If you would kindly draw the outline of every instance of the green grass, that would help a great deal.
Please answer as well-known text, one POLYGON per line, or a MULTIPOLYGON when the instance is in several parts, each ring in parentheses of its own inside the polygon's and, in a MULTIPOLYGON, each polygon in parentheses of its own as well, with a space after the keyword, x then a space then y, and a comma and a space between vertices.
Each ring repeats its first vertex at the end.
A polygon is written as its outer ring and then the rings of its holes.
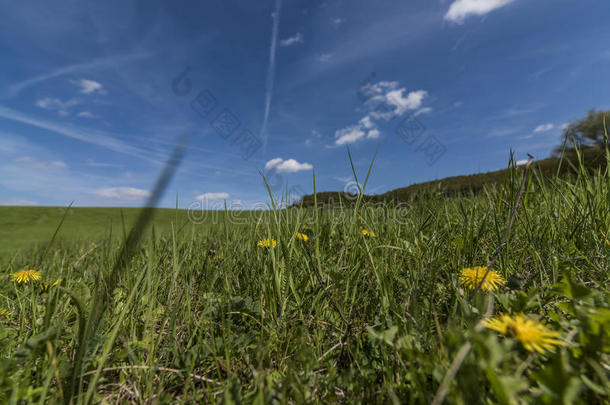
MULTIPOLYGON (((448 387, 447 403, 603 403, 609 399, 610 341, 610 295, 607 290, 610 250, 610 176, 583 173, 568 180, 532 175, 506 244, 493 268, 510 281, 495 292, 470 294, 459 281, 459 269, 488 264, 505 232, 521 180, 522 170, 510 170, 503 184, 485 188, 480 194, 449 198, 430 192, 412 201, 407 209, 367 203, 348 208, 298 208, 217 216, 219 220, 185 225, 187 213, 160 209, 133 256, 114 276, 113 269, 121 254, 115 247, 124 234, 119 211, 108 209, 74 209, 66 218, 53 245, 28 247, 29 243, 49 242, 63 214, 56 208, 3 208, 1 214, 4 264, 0 289, 0 307, 11 312, 0 324, 0 402, 71 403, 301 403, 305 402, 430 403, 461 347, 471 348, 448 387), (495 313, 524 313, 546 322, 550 329, 559 331, 565 346, 542 354, 526 351, 516 338, 476 326, 491 301, 495 313), (40 292, 40 281, 21 285, 10 281, 10 274, 27 267, 41 271, 43 282, 63 281, 47 293, 40 292), (258 240, 275 238, 276 248, 257 248, 258 240), (307 243, 295 238, 296 231, 310 235, 307 243), (363 237, 361 229, 374 230, 375 238, 363 237)), ((125 210, 127 232, 138 211, 125 210)))
MULTIPOLYGON (((53 235, 59 223, 66 212, 66 207, 6 207, 0 207, 0 255, 9 255, 19 250, 28 249, 35 245, 48 242, 53 235)), ((141 210, 137 208, 70 208, 59 234, 59 238, 68 242, 102 240, 113 234, 117 239, 123 236, 123 217, 128 231, 141 210)), ((166 209, 156 210, 155 225, 162 232, 167 232, 176 218, 176 210, 166 209)), ((186 220, 186 212, 179 212, 179 220, 186 220)))

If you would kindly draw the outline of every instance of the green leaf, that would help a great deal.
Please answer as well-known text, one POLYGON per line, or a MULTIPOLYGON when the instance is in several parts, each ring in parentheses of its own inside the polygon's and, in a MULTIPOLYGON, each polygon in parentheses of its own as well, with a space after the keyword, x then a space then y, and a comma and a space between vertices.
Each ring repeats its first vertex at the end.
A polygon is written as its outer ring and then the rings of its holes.
POLYGON ((570 369, 564 353, 558 353, 553 358, 552 362, 546 366, 539 372, 533 375, 538 381, 543 391, 541 399, 544 403, 561 404, 569 405, 575 402, 582 385, 577 375, 570 369))

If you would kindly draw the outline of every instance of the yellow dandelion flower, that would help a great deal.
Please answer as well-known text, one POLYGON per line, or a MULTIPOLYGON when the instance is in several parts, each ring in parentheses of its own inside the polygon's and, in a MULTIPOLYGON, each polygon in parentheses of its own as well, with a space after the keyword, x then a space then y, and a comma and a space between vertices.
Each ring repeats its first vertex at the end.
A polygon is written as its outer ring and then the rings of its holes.
POLYGON ((35 281, 40 280, 41 276, 39 272, 35 270, 30 269, 28 270, 22 270, 11 275, 11 281, 19 283, 23 283, 26 284, 31 280, 35 281))
POLYGON ((508 325, 512 322, 512 318, 507 314, 502 314, 493 318, 492 318, 485 321, 485 327, 496 331, 506 336, 508 332, 508 325))
POLYGON ((51 289, 57 286, 61 281, 61 279, 57 279, 54 283, 50 283, 44 282, 41 284, 41 291, 43 292, 47 292, 51 289))
POLYGON ((11 312, 6 309, 2 308, 0 308, 0 318, 2 318, 9 319, 11 312))
POLYGON ((308 235, 307 235, 303 233, 297 232, 296 234, 297 238, 305 242, 307 242, 309 239, 308 235))
MULTIPOLYGON (((475 289, 481 282, 487 270, 487 267, 479 266, 474 266, 476 267, 462 269, 460 273, 460 280, 464 286, 470 289, 475 289)), ((484 291, 495 291, 507 281, 497 272, 493 270, 490 270, 480 288, 484 291)))
POLYGON ((362 228, 361 233, 363 236, 372 238, 375 237, 375 233, 372 231, 367 230, 362 228))
POLYGON ((264 240, 260 240, 257 244, 257 246, 263 248, 276 247, 277 243, 278 242, 274 239, 262 239, 264 240))
POLYGON ((557 338, 561 332, 551 330, 544 324, 533 319, 528 319, 522 314, 517 314, 513 316, 503 314, 499 316, 485 321, 485 326, 490 329, 495 330, 504 335, 510 335, 517 338, 525 349, 531 352, 535 351, 544 354, 545 350, 552 351, 557 346, 563 346, 566 344, 557 338))

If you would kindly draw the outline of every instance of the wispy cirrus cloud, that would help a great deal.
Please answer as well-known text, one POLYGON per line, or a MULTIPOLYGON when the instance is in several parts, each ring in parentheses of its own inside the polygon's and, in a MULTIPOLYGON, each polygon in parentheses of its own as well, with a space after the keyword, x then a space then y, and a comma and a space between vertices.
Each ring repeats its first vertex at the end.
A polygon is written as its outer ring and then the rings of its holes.
POLYGON ((69 115, 70 108, 78 104, 78 101, 75 99, 71 99, 64 101, 58 98, 44 97, 45 98, 38 99, 35 104, 37 107, 42 108, 48 110, 56 110, 60 116, 65 116, 69 115))
POLYGON ((22 199, 14 199, 12 200, 0 200, 0 206, 35 206, 39 205, 39 203, 35 201, 28 200, 22 199))
POLYGON ((44 81, 69 74, 100 69, 117 66, 123 63, 129 62, 150 57, 151 53, 138 52, 128 55, 117 55, 108 57, 98 58, 88 62, 68 65, 37 75, 10 85, 8 89, 8 96, 13 97, 17 95, 22 91, 27 88, 44 81))
POLYGON ((76 116, 82 118, 97 118, 97 116, 92 113, 88 111, 82 111, 78 113, 77 112, 76 116))
POLYGON ((67 164, 62 161, 53 161, 47 162, 38 160, 28 156, 24 157, 21 157, 14 160, 19 163, 23 163, 36 168, 43 169, 64 169, 68 167, 67 164))
POLYGON ((4 107, 0 106, 0 118, 4 118, 13 121, 33 126, 42 129, 50 131, 51 133, 74 139, 99 146, 119 153, 136 157, 156 163, 160 163, 159 159, 143 149, 133 146, 122 141, 101 130, 94 130, 75 126, 68 124, 61 124, 45 120, 38 119, 17 111, 4 107))
POLYGON ((327 62, 333 57, 333 53, 323 53, 318 56, 318 61, 321 62, 327 62))
POLYGON ((92 159, 87 159, 86 162, 87 166, 99 168, 116 168, 123 167, 122 165, 111 163, 98 162, 92 159))
POLYGON ((103 188, 95 192, 95 196, 106 199, 111 199, 125 201, 134 201, 143 199, 148 197, 152 194, 146 190, 133 187, 110 187, 108 188, 103 188))
POLYGON ((424 107, 418 110, 412 115, 417 116, 424 114, 428 114, 433 112, 433 109, 430 107, 424 107))
POLYGON ((466 18, 473 15, 484 15, 492 11, 503 7, 517 0, 455 0, 451 5, 444 17, 447 20, 457 23, 463 23, 466 18))

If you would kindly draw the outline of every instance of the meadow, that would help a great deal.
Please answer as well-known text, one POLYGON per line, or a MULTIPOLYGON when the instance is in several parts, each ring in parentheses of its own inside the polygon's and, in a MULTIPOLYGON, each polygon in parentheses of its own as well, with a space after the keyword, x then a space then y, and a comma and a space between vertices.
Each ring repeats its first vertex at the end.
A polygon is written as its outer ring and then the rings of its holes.
POLYGON ((7 207, 0 209, 2 269, 0 289, 0 402, 7 403, 400 403, 602 404, 610 402, 610 295, 608 290, 610 247, 610 172, 578 170, 570 177, 543 177, 533 168, 524 181, 525 167, 511 167, 502 184, 487 187, 481 192, 448 198, 432 191, 413 197, 406 205, 370 204, 359 197, 343 207, 283 208, 279 201, 267 211, 236 213, 221 212, 195 223, 184 210, 158 210, 135 244, 128 234, 141 210, 7 207))

